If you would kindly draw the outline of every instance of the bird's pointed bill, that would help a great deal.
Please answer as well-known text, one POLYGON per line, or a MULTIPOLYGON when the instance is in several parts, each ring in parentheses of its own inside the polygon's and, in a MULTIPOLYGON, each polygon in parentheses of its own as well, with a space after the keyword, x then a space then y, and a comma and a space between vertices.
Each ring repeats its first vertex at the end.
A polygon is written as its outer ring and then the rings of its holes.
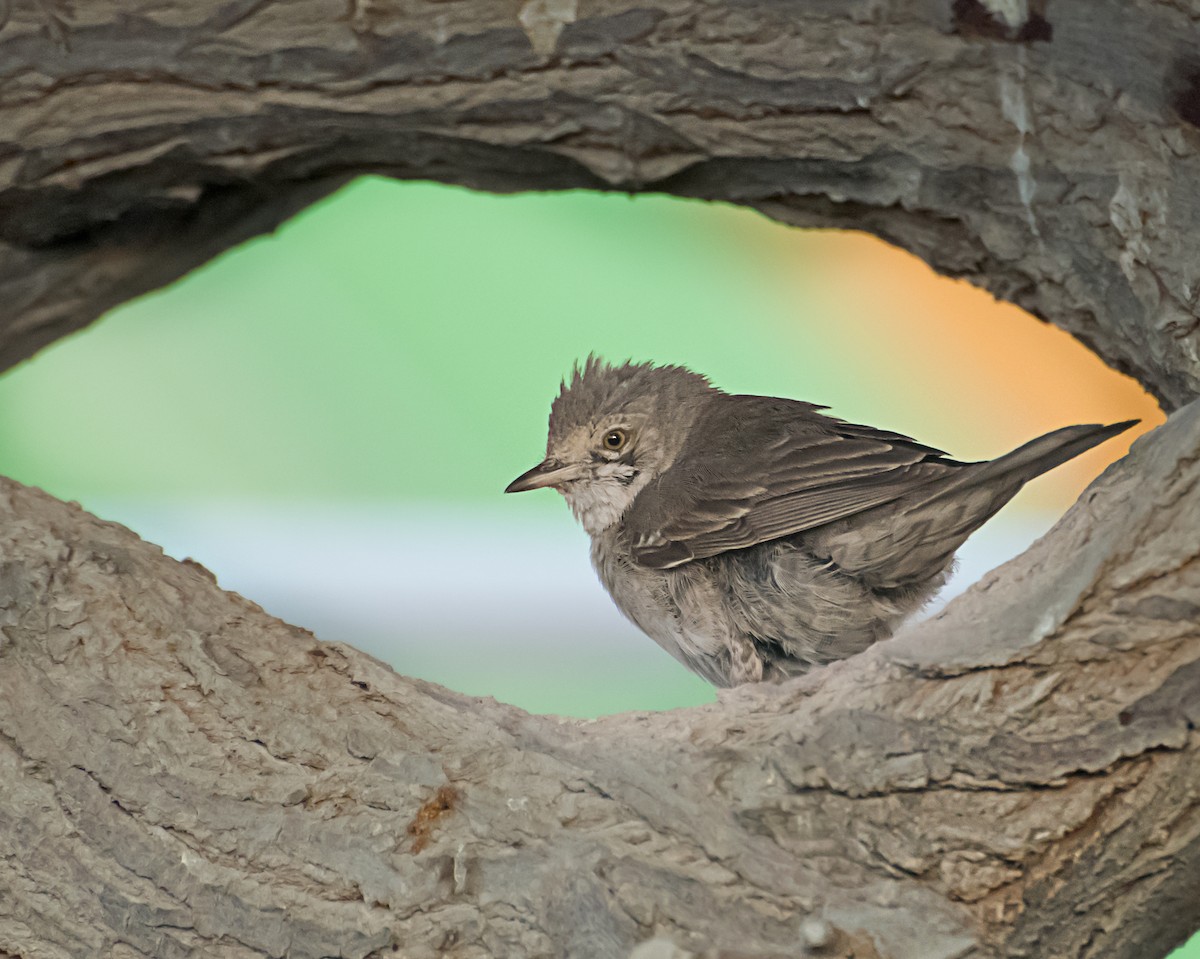
POLYGON ((546 460, 516 478, 505 489, 506 494, 548 487, 557 487, 564 483, 579 479, 585 474, 581 465, 566 465, 550 460, 546 460))

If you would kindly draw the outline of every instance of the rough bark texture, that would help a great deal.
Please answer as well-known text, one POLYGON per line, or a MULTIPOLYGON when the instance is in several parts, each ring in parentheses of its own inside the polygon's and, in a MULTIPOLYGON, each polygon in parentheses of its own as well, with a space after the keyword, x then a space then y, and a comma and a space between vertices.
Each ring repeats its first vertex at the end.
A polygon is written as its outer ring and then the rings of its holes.
POLYGON ((727 956, 1160 956, 1200 924, 1200 560, 1200 424, 1197 302, 1200 295, 1200 10, 1186 0, 814 0, 805 4, 528 0, 223 2, 10 0, 0 10, 0 365, 10 365, 124 299, 161 284, 368 170, 501 190, 571 187, 661 191, 742 202, 788 222, 868 228, 1068 329, 1178 412, 1087 494, 1048 538, 931 621, 862 656, 781 688, 739 689, 711 708, 583 723, 543 718, 399 677, 365 656, 280 623, 120 528, 8 481, 0 482, 0 956, 622 956, 652 934, 727 956))
POLYGON ((161 2, 157 0, 6 0, 11 13, 0 42, 0 364, 9 365, 119 301, 177 276, 238 237, 268 228, 314 197, 314 183, 365 170, 453 181, 491 190, 579 187, 661 191, 750 204, 786 222, 867 228, 918 253, 941 271, 969 278, 1066 328, 1175 409, 1200 388, 1200 263, 1193 239, 1200 227, 1200 13, 1194 0, 812 0, 808 3, 593 0, 341 0, 161 2))
POLYGON ((744 687, 710 708, 582 722, 540 717, 403 678, 348 647, 323 644, 217 587, 201 567, 173 562, 126 530, 6 480, 0 491, 0 949, 19 956, 412 956, 623 956, 652 933, 727 955, 798 956, 812 939, 819 955, 929 959, 968 955, 1156 957, 1193 930, 1200 887, 1200 541, 1200 404, 1190 404, 1084 495, 1056 532, 926 625, 787 687, 744 687))

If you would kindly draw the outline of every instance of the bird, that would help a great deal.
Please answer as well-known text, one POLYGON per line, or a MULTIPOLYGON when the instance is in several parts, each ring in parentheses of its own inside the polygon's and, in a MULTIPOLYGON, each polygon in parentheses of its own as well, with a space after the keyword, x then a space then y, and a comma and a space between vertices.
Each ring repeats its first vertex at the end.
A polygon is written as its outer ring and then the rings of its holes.
POLYGON ((718 687, 785 679, 854 655, 892 634, 901 622, 925 605, 950 576, 957 548, 1031 479, 1133 426, 1137 421, 1069 426, 1047 433, 992 461, 962 462, 902 434, 844 421, 822 412, 829 407, 787 398, 726 393, 687 367, 646 362, 611 364, 592 354, 564 380, 551 407, 545 459, 507 485, 506 493, 556 488, 591 539, 591 563, 619 610, 677 660, 718 687))

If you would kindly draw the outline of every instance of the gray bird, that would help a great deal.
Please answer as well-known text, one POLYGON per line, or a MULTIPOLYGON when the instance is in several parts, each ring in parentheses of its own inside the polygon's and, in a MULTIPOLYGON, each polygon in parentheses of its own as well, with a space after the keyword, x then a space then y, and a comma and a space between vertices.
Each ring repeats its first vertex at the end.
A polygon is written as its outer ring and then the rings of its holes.
POLYGON ((1060 428, 992 461, 964 463, 900 434, 845 422, 819 412, 826 407, 788 399, 725 393, 685 367, 627 363, 616 367, 591 356, 562 386, 550 413, 546 459, 508 485, 506 493, 549 487, 558 489, 592 540, 591 561, 620 611, 678 660, 719 687, 784 678, 854 654, 889 635, 905 617, 922 607, 947 580, 957 548, 1030 480, 1138 422, 1060 428))

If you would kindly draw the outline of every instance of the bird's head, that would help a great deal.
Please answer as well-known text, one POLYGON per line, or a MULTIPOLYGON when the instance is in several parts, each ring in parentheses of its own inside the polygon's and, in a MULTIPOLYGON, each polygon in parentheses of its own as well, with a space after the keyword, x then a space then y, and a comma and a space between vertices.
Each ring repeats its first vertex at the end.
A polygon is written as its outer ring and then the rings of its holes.
POLYGON ((718 392, 704 377, 681 367, 626 363, 615 367, 591 355, 581 367, 577 363, 569 382, 565 380, 551 410, 545 460, 509 484, 505 492, 518 492, 546 487, 558 488, 584 529, 593 536, 620 520, 641 490, 673 463, 705 401, 718 392))

